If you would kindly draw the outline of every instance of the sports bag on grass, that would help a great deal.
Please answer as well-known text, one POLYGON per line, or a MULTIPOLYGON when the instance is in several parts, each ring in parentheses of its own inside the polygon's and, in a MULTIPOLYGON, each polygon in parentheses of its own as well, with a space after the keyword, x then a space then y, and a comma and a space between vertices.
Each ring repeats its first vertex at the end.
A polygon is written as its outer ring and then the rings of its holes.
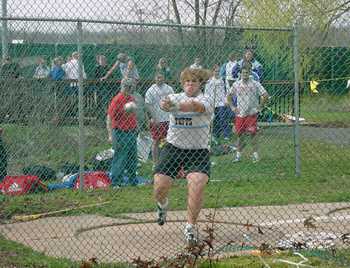
POLYGON ((42 191, 47 191, 47 187, 41 182, 38 176, 24 175, 20 175, 18 176, 6 176, 2 182, 0 184, 0 190, 3 194, 8 195, 21 195, 26 194, 37 191, 44 190, 42 191))
MULTIPOLYGON (((95 171, 93 172, 86 172, 84 175, 84 189, 91 189, 106 188, 110 186, 111 184, 111 180, 107 174, 105 173, 107 172, 99 171, 95 171)), ((75 189, 79 189, 80 183, 79 175, 77 173, 77 177, 73 188, 75 189)))

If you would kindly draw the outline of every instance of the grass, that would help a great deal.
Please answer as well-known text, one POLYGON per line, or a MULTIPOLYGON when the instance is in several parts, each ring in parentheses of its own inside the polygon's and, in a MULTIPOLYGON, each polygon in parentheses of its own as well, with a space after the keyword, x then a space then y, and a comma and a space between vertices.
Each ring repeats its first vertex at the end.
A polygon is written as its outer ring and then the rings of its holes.
MULTIPOLYGON (((306 136, 301 140, 302 172, 300 177, 295 177, 294 156, 294 146, 291 128, 266 128, 261 132, 259 141, 262 160, 256 165, 249 160, 249 145, 241 163, 232 164, 232 155, 213 156, 212 161, 216 163, 212 168, 211 181, 206 188, 204 206, 209 208, 222 207, 277 205, 324 202, 350 202, 350 145, 345 143, 337 143, 328 139, 316 139, 306 136)), ((151 185, 141 187, 127 187, 117 190, 101 190, 84 192, 65 190, 48 193, 36 193, 23 196, 11 197, 0 195, 0 219, 2 223, 10 221, 12 216, 17 215, 41 213, 106 201, 112 201, 105 206, 70 211, 58 215, 96 214, 111 217, 119 217, 121 213, 154 211, 154 204, 151 185)), ((2 125, 5 130, 4 138, 10 153, 9 174, 21 173, 22 168, 31 164, 42 164, 56 169, 65 162, 78 163, 79 134, 78 129, 72 126, 56 127, 49 125, 38 125, 34 123, 29 126, 21 126, 12 124, 2 125)), ((350 126, 349 107, 349 97, 311 96, 302 99, 302 115, 306 120, 327 125, 350 126)), ((0 237, 0 263, 10 266, 21 267, 73 267, 78 264, 68 260, 51 258, 34 252, 30 249, 0 237)), ((89 165, 89 161, 97 152, 111 147, 106 141, 106 129, 87 126, 85 130, 86 164, 89 165)), ((171 191, 171 210, 186 209, 186 180, 177 180, 171 191)), ((261 262, 255 257, 225 259, 214 267, 261 267, 261 262)), ((151 178, 152 162, 142 164, 139 170, 141 176, 151 178)), ((315 266, 319 261, 320 267, 339 267, 334 262, 328 265, 325 260, 316 256, 314 262, 315 266)), ((122 267, 107 265, 102 267, 122 267)), ((210 267, 203 263, 201 267, 210 267)), ((271 267, 286 267, 281 265, 271 267)))
MULTIPOLYGON (((297 178, 294 174, 294 165, 293 144, 280 137, 276 137, 273 144, 267 144, 260 147, 264 157, 258 165, 253 164, 247 157, 240 163, 232 164, 230 155, 212 157, 216 164, 212 169, 211 181, 206 189, 205 207, 248 206, 271 205, 278 205, 308 202, 341 202, 350 200, 350 173, 347 159, 350 159, 350 146, 342 148, 340 146, 313 141, 303 142, 302 147, 302 176, 297 178)), ((153 211, 154 205, 152 194, 152 186, 143 186, 141 187, 126 187, 119 190, 107 190, 82 192, 69 190, 65 190, 42 194, 34 194, 16 197, 0 196, 3 205, 0 209, 1 218, 6 221, 16 214, 28 214, 59 210, 66 207, 74 207, 97 202, 112 201, 109 205, 70 212, 66 214, 94 213, 107 216, 115 216, 119 213, 153 211)), ((172 209, 185 209, 186 189, 186 180, 177 180, 171 192, 172 204, 172 209)), ((147 163, 140 171, 147 177, 151 177, 150 169, 151 163, 147 163)), ((269 133, 265 131, 265 138, 269 140, 269 133)))
POLYGON ((2 236, 0 236, 0 263, 1 267, 40 268, 72 268, 79 267, 94 268, 92 267, 101 268, 120 268, 131 267, 126 264, 106 264, 102 263, 98 265, 94 265, 88 266, 89 260, 83 260, 79 262, 74 262, 70 260, 62 258, 56 258, 47 256, 41 253, 35 251, 30 248, 15 242, 7 240, 2 236), (82 266, 85 262, 86 266, 82 266))
POLYGON ((343 96, 334 96, 318 94, 311 96, 302 96, 301 101, 301 112, 303 117, 308 121, 327 125, 327 124, 343 126, 350 126, 350 118, 349 114, 350 110, 350 94, 343 96))
MULTIPOLYGON (((89 260, 73 261, 67 259, 50 257, 35 251, 30 248, 15 242, 7 240, 4 237, 0 236, 0 263, 1 267, 17 267, 36 268, 40 267, 45 268, 76 268, 80 267, 93 268, 124 268, 131 267, 129 264, 103 263, 93 264, 89 260)), ((333 255, 325 251, 319 251, 309 252, 300 252, 310 260, 306 263, 315 267, 326 268, 337 268, 346 267, 350 264, 349 251, 345 250, 337 252, 333 255)), ((263 267, 263 262, 257 256, 237 256, 229 258, 223 259, 218 261, 214 260, 212 262, 200 260, 198 268, 245 268, 249 267, 254 268, 259 268, 263 267)), ((284 264, 276 262, 277 259, 282 259, 295 262, 299 262, 301 261, 300 257, 295 256, 290 252, 285 252, 264 256, 263 255, 262 260, 274 268, 288 267, 284 264)))

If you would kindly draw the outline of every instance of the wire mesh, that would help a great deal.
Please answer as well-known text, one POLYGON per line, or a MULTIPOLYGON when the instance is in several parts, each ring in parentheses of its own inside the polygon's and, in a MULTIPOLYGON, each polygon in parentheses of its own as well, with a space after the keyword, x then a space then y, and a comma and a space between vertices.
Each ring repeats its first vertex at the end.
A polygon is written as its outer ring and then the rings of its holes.
POLYGON ((131 262, 137 259, 152 259, 171 258, 182 252, 188 242, 207 241, 208 228, 213 228, 214 254, 231 253, 253 249, 326 250, 347 248, 349 228, 349 108, 349 27, 347 21, 349 5, 346 1, 308 1, 163 1, 127 2, 97 1, 26 2, 2 0, 2 55, 0 101, 0 172, 2 199, 0 234, 7 239, 17 241, 47 255, 83 261, 95 257, 104 262, 131 262), (169 206, 164 206, 168 196, 169 206))

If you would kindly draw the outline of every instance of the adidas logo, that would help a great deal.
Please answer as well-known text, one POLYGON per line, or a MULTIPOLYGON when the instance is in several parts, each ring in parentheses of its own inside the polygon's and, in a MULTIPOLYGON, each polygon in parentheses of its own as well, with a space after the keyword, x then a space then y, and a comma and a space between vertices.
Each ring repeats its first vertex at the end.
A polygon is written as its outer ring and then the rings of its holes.
POLYGON ((8 192, 17 192, 22 191, 22 189, 19 184, 18 185, 15 181, 8 189, 8 192))
POLYGON ((100 180, 98 180, 96 184, 97 187, 104 188, 108 186, 108 184, 100 180))

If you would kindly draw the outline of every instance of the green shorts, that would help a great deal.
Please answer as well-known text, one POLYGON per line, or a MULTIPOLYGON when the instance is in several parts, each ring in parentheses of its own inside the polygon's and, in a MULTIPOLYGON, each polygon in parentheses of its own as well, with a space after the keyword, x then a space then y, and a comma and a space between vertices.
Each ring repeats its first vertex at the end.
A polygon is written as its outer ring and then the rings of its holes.
POLYGON ((155 173, 163 174, 171 177, 175 179, 182 166, 186 174, 193 172, 198 172, 206 174, 210 177, 210 158, 208 149, 181 149, 176 147, 169 143, 166 143, 163 147, 160 152, 160 158, 158 163, 155 169, 155 173))

